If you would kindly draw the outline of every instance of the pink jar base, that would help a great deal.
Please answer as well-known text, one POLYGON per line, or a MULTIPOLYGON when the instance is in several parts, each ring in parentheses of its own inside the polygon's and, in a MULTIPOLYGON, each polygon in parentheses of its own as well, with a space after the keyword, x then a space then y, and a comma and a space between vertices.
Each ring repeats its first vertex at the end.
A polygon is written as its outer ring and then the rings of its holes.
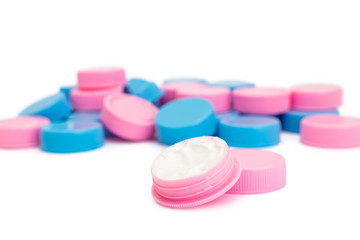
POLYGON ((230 190, 238 180, 240 178, 241 172, 241 165, 240 161, 236 158, 234 160, 234 169, 232 173, 232 175, 226 183, 224 183, 222 187, 217 189, 215 192, 211 192, 208 194, 198 198, 196 198, 189 200, 174 200, 162 197, 156 190, 154 185, 153 184, 152 190, 152 194, 155 201, 159 204, 165 207, 179 209, 196 207, 204 204, 220 197, 230 190))

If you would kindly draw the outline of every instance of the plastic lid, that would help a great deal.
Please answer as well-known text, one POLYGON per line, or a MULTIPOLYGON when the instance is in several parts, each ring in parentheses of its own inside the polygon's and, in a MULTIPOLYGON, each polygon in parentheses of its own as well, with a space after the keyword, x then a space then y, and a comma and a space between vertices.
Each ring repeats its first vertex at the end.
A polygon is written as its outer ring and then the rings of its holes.
POLYGON ((183 98, 185 99, 176 100, 162 107, 156 117, 156 125, 158 136, 160 141, 166 144, 171 145, 186 139, 203 136, 211 136, 215 134, 217 126, 217 122, 212 104, 207 100, 199 98, 183 98))
POLYGON ((34 103, 23 110, 19 115, 22 116, 42 116, 47 118, 51 120, 52 121, 59 121, 64 119, 68 117, 72 111, 72 109, 69 103, 64 94, 60 92, 60 93, 55 94, 40 100, 34 103))
POLYGON ((289 132, 298 133, 300 132, 300 122, 302 118, 309 116, 315 115, 334 114, 339 114, 339 111, 335 109, 335 110, 318 111, 314 112, 304 111, 300 111, 292 110, 280 116, 281 121, 282 125, 282 129, 289 132))
POLYGON ((211 102, 213 106, 216 113, 220 113, 227 112, 231 110, 231 93, 230 89, 222 87, 201 87, 197 88, 193 87, 195 88, 183 88, 178 90, 177 95, 177 99, 182 98, 193 97, 202 98, 206 99, 211 102))
POLYGON ((307 84, 305 85, 301 85, 295 86, 291 88, 292 109, 297 110, 311 111, 324 110, 328 110, 335 109, 341 106, 342 102, 342 89, 340 86, 329 84, 307 84))
POLYGON ((360 119, 358 118, 342 116, 334 115, 318 115, 304 118, 301 121, 300 131, 301 137, 301 142, 307 145, 318 147, 331 148, 343 148, 360 147, 360 119))
POLYGON ((173 208, 188 208, 198 206, 214 200, 224 194, 236 183, 240 176, 241 172, 241 165, 237 158, 232 155, 224 141, 215 137, 201 137, 199 138, 193 138, 176 144, 163 151, 154 162, 152 169, 153 182, 154 182, 152 190, 153 196, 156 202, 163 206, 173 208))
POLYGON ((286 184, 286 165, 284 157, 276 153, 271 152, 262 150, 252 149, 232 149, 231 152, 235 156, 240 160, 242 168, 242 172, 240 177, 236 184, 234 185, 228 193, 233 194, 255 194, 271 192, 283 188, 286 184))
POLYGON ((78 75, 78 88, 86 90, 87 89, 97 89, 113 87, 120 86, 125 86, 126 84, 125 70, 122 68, 99 68, 97 69, 91 69, 79 71, 77 75, 78 75))
POLYGON ((255 88, 241 88, 233 90, 234 104, 234 109, 240 113, 255 114, 261 114, 274 115, 283 113, 287 112, 290 108, 290 93, 287 89, 277 88, 253 87, 255 88))
POLYGON ((50 120, 44 117, 39 117, 27 116, 29 117, 23 116, 25 117, 21 117, 3 120, 0 121, 0 148, 11 149, 17 149, 38 146, 40 141, 40 129, 44 126, 50 124, 50 120))
POLYGON ((147 81, 143 79, 135 78, 131 79, 130 79, 126 88, 127 92, 131 94, 142 98, 154 104, 162 97, 164 93, 163 92, 155 83, 147 81))
POLYGON ((74 89, 70 92, 70 96, 72 104, 75 110, 80 111, 100 111, 103 105, 104 98, 109 95, 116 93, 119 93, 123 91, 123 87, 122 86, 118 86, 118 87, 109 88, 97 90, 93 90, 89 91, 89 90, 74 89))
POLYGON ((177 94, 180 89, 193 88, 208 87, 208 85, 204 83, 200 82, 188 82, 184 81, 186 82, 169 82, 162 85, 161 89, 163 90, 164 94, 160 101, 161 104, 164 104, 171 101, 175 100, 177 96, 177 94))
POLYGON ((41 131, 41 147, 43 151, 55 153, 70 153, 81 152, 96 149, 102 147, 104 144, 104 130, 101 124, 94 121, 66 121, 68 122, 56 123, 43 127, 41 131))
POLYGON ((219 127, 218 132, 218 136, 223 139, 227 142, 229 146, 236 147, 243 147, 248 148, 263 147, 275 145, 279 143, 280 141, 281 126, 280 122, 277 118, 269 116, 248 116, 240 115, 238 116, 231 116, 220 119, 219 127))
POLYGON ((155 132, 155 117, 158 111, 157 107, 142 98, 127 94, 114 94, 105 98, 101 114, 101 120, 107 129, 117 136, 130 141, 142 141, 152 139, 155 132))
POLYGON ((70 99, 70 94, 71 90, 75 89, 77 87, 75 86, 63 86, 61 87, 60 88, 60 92, 62 92, 69 101, 70 99))

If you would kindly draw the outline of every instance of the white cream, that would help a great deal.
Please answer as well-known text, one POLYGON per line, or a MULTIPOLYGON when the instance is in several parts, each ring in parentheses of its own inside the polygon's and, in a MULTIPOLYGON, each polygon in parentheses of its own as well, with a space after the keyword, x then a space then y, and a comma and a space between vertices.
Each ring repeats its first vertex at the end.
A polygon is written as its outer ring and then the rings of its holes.
POLYGON ((223 158, 226 153, 227 146, 226 142, 219 138, 215 137, 198 137, 181 142, 174 145, 163 151, 155 160, 152 167, 152 172, 155 178, 166 180, 179 180, 197 176, 204 173, 216 165, 223 158))

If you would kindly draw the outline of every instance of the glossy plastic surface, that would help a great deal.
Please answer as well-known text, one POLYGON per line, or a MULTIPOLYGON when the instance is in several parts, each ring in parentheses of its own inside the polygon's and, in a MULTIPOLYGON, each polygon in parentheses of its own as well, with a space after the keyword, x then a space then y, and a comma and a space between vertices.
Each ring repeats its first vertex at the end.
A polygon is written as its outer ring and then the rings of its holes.
POLYGON ((244 115, 240 116, 231 116, 220 119, 218 132, 218 136, 223 139, 227 142, 229 146, 236 147, 252 148, 272 146, 278 144, 280 141, 281 126, 280 122, 277 118, 269 116, 253 116, 249 115, 245 116, 244 115))
POLYGON ((52 121, 60 121, 65 119, 69 116, 72 111, 72 109, 66 97, 62 92, 55 94, 47 97, 36 102, 24 109, 19 115, 22 116, 42 116, 47 118, 51 120, 52 121))
POLYGON ((43 151, 55 153, 71 153, 87 151, 99 148, 104 145, 104 130, 101 124, 93 121, 71 121, 56 123, 46 126, 41 129, 41 147, 43 151))
POLYGON ((227 193, 234 194, 255 194, 266 193, 278 190, 282 188, 286 185, 286 165, 285 158, 279 154, 268 151, 253 149, 232 149, 231 151, 233 155, 237 157, 241 163, 242 169, 242 173, 239 179, 235 185, 227 193))
POLYGON ((203 136, 211 136, 215 134, 217 127, 217 122, 212 104, 207 100, 199 98, 187 98, 174 101, 162 107, 156 117, 156 126, 159 140, 164 143, 170 145, 191 138, 203 136))

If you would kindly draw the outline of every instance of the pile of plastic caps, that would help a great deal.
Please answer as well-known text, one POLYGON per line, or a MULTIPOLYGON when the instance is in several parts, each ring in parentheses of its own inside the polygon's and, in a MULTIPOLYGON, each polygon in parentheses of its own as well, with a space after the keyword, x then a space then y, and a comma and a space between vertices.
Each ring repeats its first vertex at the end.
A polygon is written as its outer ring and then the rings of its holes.
POLYGON ((37 101, 21 111, 18 117, 0 121, 0 149, 17 149, 40 146, 43 151, 55 153, 71 153, 92 150, 103 146, 106 138, 119 138, 129 141, 145 141, 154 139, 171 146, 159 155, 152 166, 153 184, 153 195, 156 201, 163 206, 177 208, 194 207, 215 199, 226 193, 250 194, 274 191, 285 186, 286 179, 284 158, 278 154, 252 148, 272 146, 280 143, 281 130, 300 134, 301 143, 317 147, 337 148, 360 147, 360 119, 352 117, 340 116, 338 110, 342 103, 342 87, 330 84, 311 84, 295 86, 289 89, 274 87, 258 87, 252 83, 241 81, 224 81, 209 83, 202 79, 189 78, 167 79, 160 87, 150 81, 138 78, 127 79, 123 68, 108 68, 83 70, 77 73, 77 86, 61 87, 58 93, 37 101), (240 148, 230 150, 228 146, 240 148))

